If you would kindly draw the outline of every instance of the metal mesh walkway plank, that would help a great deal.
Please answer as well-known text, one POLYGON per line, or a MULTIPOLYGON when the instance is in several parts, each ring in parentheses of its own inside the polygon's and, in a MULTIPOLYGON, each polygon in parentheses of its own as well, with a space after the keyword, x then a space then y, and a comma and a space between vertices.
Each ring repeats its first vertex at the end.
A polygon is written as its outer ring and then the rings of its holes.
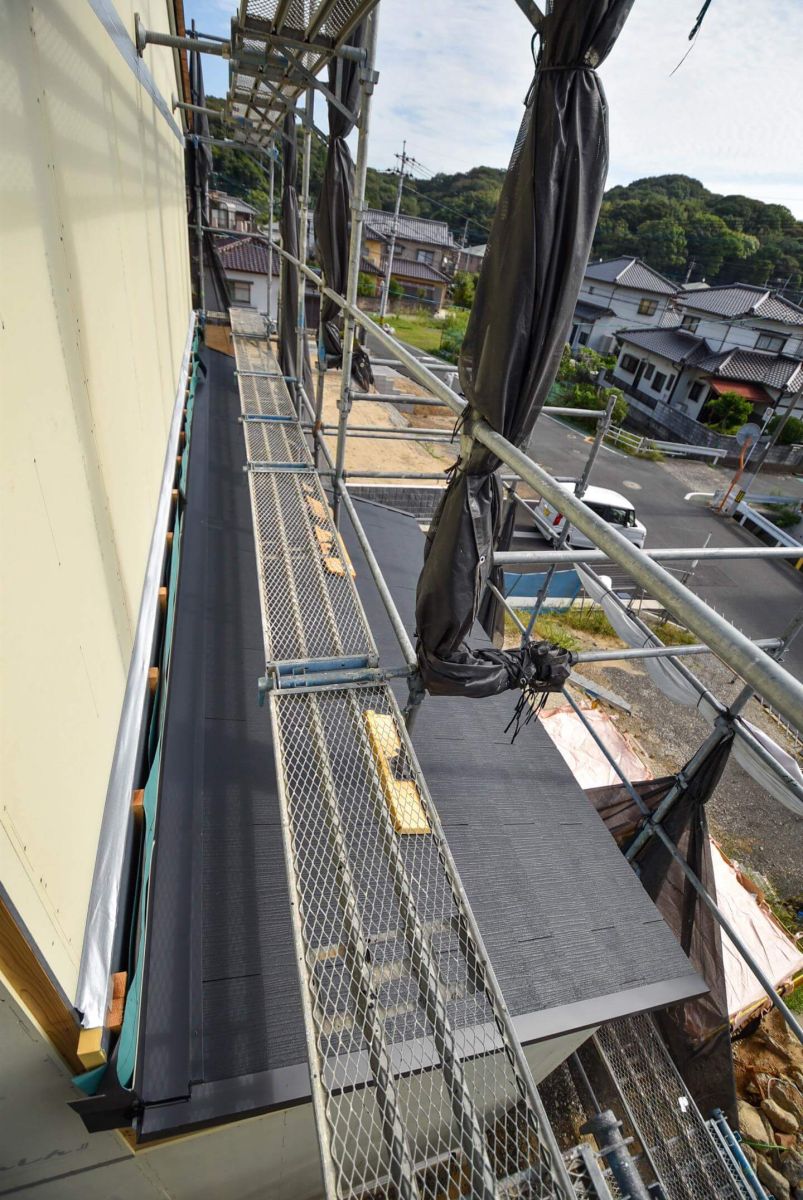
POLYGON ((641 1014, 602 1025, 596 1033, 597 1044, 616 1082, 640 1141, 654 1166, 669 1200, 742 1200, 742 1194, 725 1164, 698 1109, 690 1097, 683 1107, 678 1102, 678 1096, 688 1097, 687 1091, 651 1017, 641 1014))
MULTIPOLYGON (((327 1196, 332 1197, 570 1197, 571 1187, 465 896, 392 691, 384 684, 318 687, 287 690, 280 671, 268 696, 312 1087, 327 1196)), ((290 468, 275 465, 248 469, 267 661, 346 662, 360 651, 376 663, 376 651, 318 475, 305 466, 290 468)), ((300 426, 283 422, 244 422, 247 452, 285 454, 300 426), (252 423, 270 428, 261 441, 251 430, 252 423)))

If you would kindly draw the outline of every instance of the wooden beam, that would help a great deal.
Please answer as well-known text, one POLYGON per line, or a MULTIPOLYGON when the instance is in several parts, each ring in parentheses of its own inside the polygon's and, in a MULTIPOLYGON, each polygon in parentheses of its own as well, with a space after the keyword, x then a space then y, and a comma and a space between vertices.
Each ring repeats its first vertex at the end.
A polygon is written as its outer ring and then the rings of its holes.
POLYGON ((103 1027, 95 1027, 88 1029, 81 1029, 78 1040, 77 1055, 83 1070, 89 1070, 104 1065, 108 1059, 103 1043, 105 1031, 103 1027))
POLYGON ((0 900, 0 970, 24 1006, 28 1009, 62 1058, 73 1072, 81 1071, 82 1065, 75 1051, 79 1028, 76 1014, 69 1008, 32 948, 9 908, 0 900))

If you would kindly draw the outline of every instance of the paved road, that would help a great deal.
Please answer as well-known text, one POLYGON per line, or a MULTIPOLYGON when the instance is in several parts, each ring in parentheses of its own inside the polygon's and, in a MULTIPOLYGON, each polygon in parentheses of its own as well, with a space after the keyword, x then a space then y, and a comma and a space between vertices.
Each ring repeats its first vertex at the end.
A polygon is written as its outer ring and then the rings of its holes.
MULTIPOLYGON (((661 463, 635 459, 603 446, 592 474, 592 482, 621 491, 633 501, 638 515, 647 528, 647 546, 655 547, 702 546, 709 534, 711 546, 756 546, 760 542, 730 519, 718 517, 702 505, 688 502, 683 497, 690 491, 714 491, 731 473, 687 460, 671 460, 661 463)), ((726 561, 699 564, 688 586, 751 637, 777 636, 803 605, 803 575, 784 563, 761 560, 726 561)), ((539 418, 529 448, 530 455, 553 474, 578 476, 587 458, 588 442, 584 435, 549 417, 539 418)), ((789 668, 799 676, 803 671, 803 634, 785 659, 789 668)), ((767 476, 772 487, 785 492, 790 482, 767 476)))
MULTIPOLYGON (((636 459, 603 446, 592 474, 592 482, 621 491, 630 497, 647 529, 647 545, 653 547, 702 546, 708 537, 712 546, 755 546, 761 543, 731 519, 717 517, 701 503, 688 502, 683 498, 691 491, 713 491, 731 476, 731 471, 688 460, 670 460, 660 463, 636 459)), ((687 585, 750 637, 776 637, 803 605, 803 575, 784 563, 761 560, 726 561, 699 564, 687 585)), ((589 441, 585 436, 551 417, 540 417, 528 449, 532 457, 553 474, 578 477, 587 459, 589 441)), ((800 479, 766 475, 761 490, 795 494, 803 492, 800 479)), ((803 632, 786 657, 786 666, 799 677, 803 674, 803 632)), ((369 336, 369 348, 375 357, 387 357, 385 351, 369 336)), ((614 567, 609 572, 617 583, 628 578, 614 567)), ((425 355, 413 347, 407 347, 420 358, 425 355)))

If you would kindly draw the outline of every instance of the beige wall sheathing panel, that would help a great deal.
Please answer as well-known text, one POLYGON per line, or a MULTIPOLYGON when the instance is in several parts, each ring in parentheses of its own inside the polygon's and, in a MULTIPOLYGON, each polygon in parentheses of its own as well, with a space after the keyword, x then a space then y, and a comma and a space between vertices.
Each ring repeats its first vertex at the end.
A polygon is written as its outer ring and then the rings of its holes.
MULTIPOLYGON (((0 556, 2 567, 0 646, 2 793, 0 800, 0 882, 68 997, 74 994, 101 816, 155 512, 169 422, 189 319, 190 299, 182 146, 88 4, 62 0, 30 4, 14 0, 0 7, 0 99, 3 133, 0 151, 0 556)), ((168 104, 177 88, 173 52, 149 46, 145 59, 168 104)), ((119 16, 132 34, 135 7, 152 29, 170 29, 165 2, 119 3, 119 16)))

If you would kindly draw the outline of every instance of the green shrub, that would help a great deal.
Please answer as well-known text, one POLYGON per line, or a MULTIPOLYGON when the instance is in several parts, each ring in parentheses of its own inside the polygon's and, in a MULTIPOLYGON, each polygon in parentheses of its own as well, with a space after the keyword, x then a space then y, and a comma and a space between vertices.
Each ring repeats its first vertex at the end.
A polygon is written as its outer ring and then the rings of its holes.
MULTIPOLYGON (((787 421, 778 439, 778 444, 786 446, 803 443, 803 420, 795 417, 790 417, 787 421)), ((768 426, 768 431, 771 436, 774 433, 783 417, 779 415, 772 418, 768 426)))
POLYGON ((768 518, 780 529, 790 529, 797 525, 801 516, 800 509, 789 505, 781 506, 775 507, 774 506, 768 518))
POLYGON ((749 399, 735 392, 725 392, 707 401, 704 410, 705 423, 711 428, 726 435, 734 433, 748 421, 753 411, 753 404, 749 399))

